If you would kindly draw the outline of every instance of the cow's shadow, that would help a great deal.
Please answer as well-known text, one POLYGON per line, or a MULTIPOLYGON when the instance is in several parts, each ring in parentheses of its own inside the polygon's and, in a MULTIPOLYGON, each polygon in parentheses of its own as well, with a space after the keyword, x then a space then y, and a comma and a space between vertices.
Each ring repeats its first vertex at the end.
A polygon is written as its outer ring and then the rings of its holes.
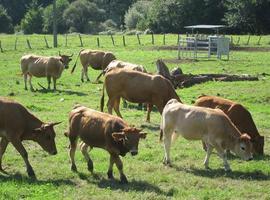
POLYGON ((11 182, 9 181, 16 182, 23 182, 25 183, 39 185, 52 184, 56 186, 65 185, 73 185, 75 186, 77 184, 67 179, 56 179, 42 180, 30 178, 28 176, 20 174, 21 173, 10 174, 6 172, 0 172, 0 182, 11 182))
POLYGON ((252 181, 256 180, 265 181, 270 180, 270 176, 266 174, 259 170, 254 171, 250 172, 237 171, 233 171, 225 172, 226 171, 222 168, 218 169, 208 169, 210 170, 202 169, 192 168, 188 169, 177 169, 180 171, 186 171, 184 172, 189 173, 199 176, 211 178, 221 177, 225 177, 238 180, 245 180, 252 181))
POLYGON ((51 93, 60 94, 58 93, 62 94, 71 95, 83 96, 87 96, 87 94, 82 92, 69 90, 57 90, 55 91, 51 89, 36 89, 35 92, 40 93, 51 93))

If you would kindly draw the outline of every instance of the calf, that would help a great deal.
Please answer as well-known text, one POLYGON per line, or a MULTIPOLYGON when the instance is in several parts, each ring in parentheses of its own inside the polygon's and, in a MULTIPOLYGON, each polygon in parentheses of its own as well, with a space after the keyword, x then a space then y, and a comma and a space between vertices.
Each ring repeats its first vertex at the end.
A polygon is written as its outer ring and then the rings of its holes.
POLYGON ((2 164, 2 157, 6 149, 9 142, 13 145, 23 158, 26 165, 27 171, 29 176, 35 178, 35 174, 32 167, 29 162, 27 153, 22 143, 23 140, 32 140, 38 143, 44 150, 53 155, 57 154, 57 151, 55 143, 55 136, 54 125, 58 124, 60 123, 45 123, 40 120, 28 111, 25 107, 18 103, 4 98, 0 98, 0 135, 1 139, 0 146, 0 170, 3 171, 2 164))
POLYGON ((181 104, 176 100, 172 98, 166 105, 163 111, 162 116, 160 139, 162 139, 164 133, 164 145, 165 153, 164 164, 170 164, 170 147, 173 134, 181 134, 186 140, 202 140, 207 145, 207 153, 204 164, 207 169, 209 165, 209 158, 214 147, 224 163, 225 171, 229 171, 230 167, 226 155, 226 150, 230 150, 245 160, 252 160, 252 145, 250 141, 250 137, 246 134, 241 134, 240 132, 226 115, 220 109, 215 109, 205 108, 181 104))
POLYGON ((56 90, 56 80, 60 77, 65 67, 67 70, 69 62, 72 60, 71 58, 73 54, 70 56, 65 55, 61 55, 59 51, 59 56, 52 56, 48 57, 33 55, 26 55, 21 57, 21 68, 23 76, 24 76, 25 90, 27 90, 27 78, 29 78, 29 83, 31 91, 33 91, 34 90, 31 82, 32 76, 39 77, 47 77, 48 85, 48 89, 50 89, 51 79, 52 77, 53 81, 54 90, 56 90))
POLYGON ((141 130, 130 126, 120 118, 104 113, 93 110, 83 106, 74 106, 69 115, 69 128, 65 135, 69 137, 70 143, 70 158, 72 163, 71 168, 73 171, 77 171, 74 158, 78 137, 82 140, 81 150, 87 162, 89 171, 93 173, 93 163, 87 152, 88 145, 91 149, 95 147, 104 149, 108 151, 110 155, 110 163, 109 168, 107 174, 109 179, 113 179, 113 166, 115 162, 120 174, 120 179, 122 183, 127 183, 127 179, 123 171, 123 165, 119 155, 124 156, 129 152, 134 156, 138 153, 138 149, 139 139, 146 137, 146 133, 140 133, 141 130))
POLYGON ((122 68, 113 68, 105 74, 105 79, 103 87, 103 92, 101 100, 101 111, 103 111, 104 103, 104 88, 105 86, 109 99, 107 105, 109 114, 112 114, 112 109, 113 107, 118 116, 122 118, 122 116, 119 110, 119 105, 121 97, 131 102, 136 103, 148 103, 148 111, 146 121, 150 121, 150 113, 154 104, 157 108, 161 115, 161 113, 168 100, 174 98, 181 102, 180 98, 177 95, 172 85, 169 80, 159 75, 152 75, 128 69, 122 68))
POLYGON ((222 110, 231 120, 241 133, 246 133, 251 137, 251 141, 253 145, 254 154, 263 155, 264 143, 264 137, 260 135, 252 118, 251 114, 245 107, 240 104, 237 103, 230 100, 219 97, 213 96, 208 96, 204 95, 199 97, 198 98, 194 105, 197 106, 213 108, 218 108, 222 110))

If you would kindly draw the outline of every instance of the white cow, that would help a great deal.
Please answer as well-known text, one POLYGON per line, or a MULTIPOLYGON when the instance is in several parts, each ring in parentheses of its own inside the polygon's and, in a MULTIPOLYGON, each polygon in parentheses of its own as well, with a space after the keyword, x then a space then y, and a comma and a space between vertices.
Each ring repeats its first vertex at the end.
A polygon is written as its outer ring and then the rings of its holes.
POLYGON ((164 147, 165 153, 164 164, 170 164, 170 149, 172 138, 176 138, 174 134, 179 134, 188 140, 201 140, 207 144, 207 154, 205 158, 204 164, 206 168, 209 168, 209 160, 212 150, 215 148, 221 159, 223 159, 225 171, 231 171, 226 155, 226 150, 230 150, 240 157, 245 160, 250 160, 253 158, 252 153, 252 145, 250 141, 250 137, 246 134, 241 134, 239 131, 231 121, 221 110, 187 105, 180 103, 175 99, 171 99, 166 105, 163 110, 162 117, 160 138, 161 140, 164 133, 164 147))

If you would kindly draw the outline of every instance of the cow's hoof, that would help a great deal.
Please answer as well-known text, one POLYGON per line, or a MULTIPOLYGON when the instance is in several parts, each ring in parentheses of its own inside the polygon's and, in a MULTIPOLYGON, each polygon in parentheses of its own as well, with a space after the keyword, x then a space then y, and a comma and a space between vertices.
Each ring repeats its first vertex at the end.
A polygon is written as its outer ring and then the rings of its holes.
POLYGON ((93 163, 90 159, 87 164, 88 166, 88 172, 89 170, 92 174, 93 172, 93 163))
POLYGON ((77 172, 77 168, 76 165, 72 165, 71 168, 71 169, 73 172, 77 172))
POLYGON ((127 184, 128 182, 128 181, 125 175, 122 175, 120 179, 120 183, 123 184, 127 184))
POLYGON ((36 176, 32 168, 29 168, 27 171, 29 177, 33 179, 36 179, 36 176))
POLYGON ((84 81, 84 79, 81 79, 82 84, 84 81))
POLYGON ((90 79, 87 79, 87 82, 90 82, 90 79))
POLYGON ((27 91, 29 89, 25 88, 23 89, 27 91))
POLYGON ((113 172, 114 171, 110 170, 107 172, 108 178, 109 179, 114 179, 113 172))
POLYGON ((163 164, 166 166, 172 167, 172 165, 170 161, 165 159, 164 157, 163 164))

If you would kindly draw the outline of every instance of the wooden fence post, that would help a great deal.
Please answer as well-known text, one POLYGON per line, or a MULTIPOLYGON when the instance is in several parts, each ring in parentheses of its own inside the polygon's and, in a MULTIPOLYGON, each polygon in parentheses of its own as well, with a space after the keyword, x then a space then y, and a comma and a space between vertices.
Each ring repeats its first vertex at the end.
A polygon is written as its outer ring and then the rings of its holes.
POLYGON ((178 34, 177 39, 177 45, 179 45, 180 34, 178 34))
POLYGON ((97 37, 97 46, 100 47, 100 44, 99 37, 97 37))
POLYGON ((231 40, 230 41, 232 45, 234 44, 233 41, 233 37, 231 35, 231 40))
POLYGON ((47 48, 49 48, 48 42, 45 36, 44 35, 44 39, 46 47, 47 48))
POLYGON ((18 38, 16 37, 14 46, 14 50, 17 50, 17 44, 18 38))
POLYGON ((140 44, 141 46, 141 42, 140 39, 139 34, 136 34, 139 46, 140 44))
POLYGON ((257 45, 260 45, 260 42, 262 37, 261 34, 257 43, 257 45))
POLYGON ((67 34, 65 34, 65 47, 67 47, 67 34))
POLYGON ((240 36, 239 36, 237 41, 237 45, 239 45, 240 40, 240 36))
POLYGON ((249 45, 250 37, 252 36, 249 35, 246 45, 249 45))
POLYGON ((2 44, 1 39, 0 42, 0 50, 3 54, 2 44))
POLYGON ((126 46, 125 37, 123 34, 123 45, 126 46))
POLYGON ((79 46, 83 47, 83 43, 80 33, 79 35, 80 43, 81 45, 79 46))
POLYGON ((32 49, 29 39, 26 40, 29 50, 30 49, 32 49))
POLYGON ((166 37, 164 33, 163 38, 163 45, 167 44, 166 43, 166 38, 164 37, 166 37))
POLYGON ((155 34, 151 33, 152 37, 152 43, 154 46, 154 35, 155 34))
POLYGON ((115 44, 114 39, 112 34, 110 34, 113 46, 115 46, 115 44))

